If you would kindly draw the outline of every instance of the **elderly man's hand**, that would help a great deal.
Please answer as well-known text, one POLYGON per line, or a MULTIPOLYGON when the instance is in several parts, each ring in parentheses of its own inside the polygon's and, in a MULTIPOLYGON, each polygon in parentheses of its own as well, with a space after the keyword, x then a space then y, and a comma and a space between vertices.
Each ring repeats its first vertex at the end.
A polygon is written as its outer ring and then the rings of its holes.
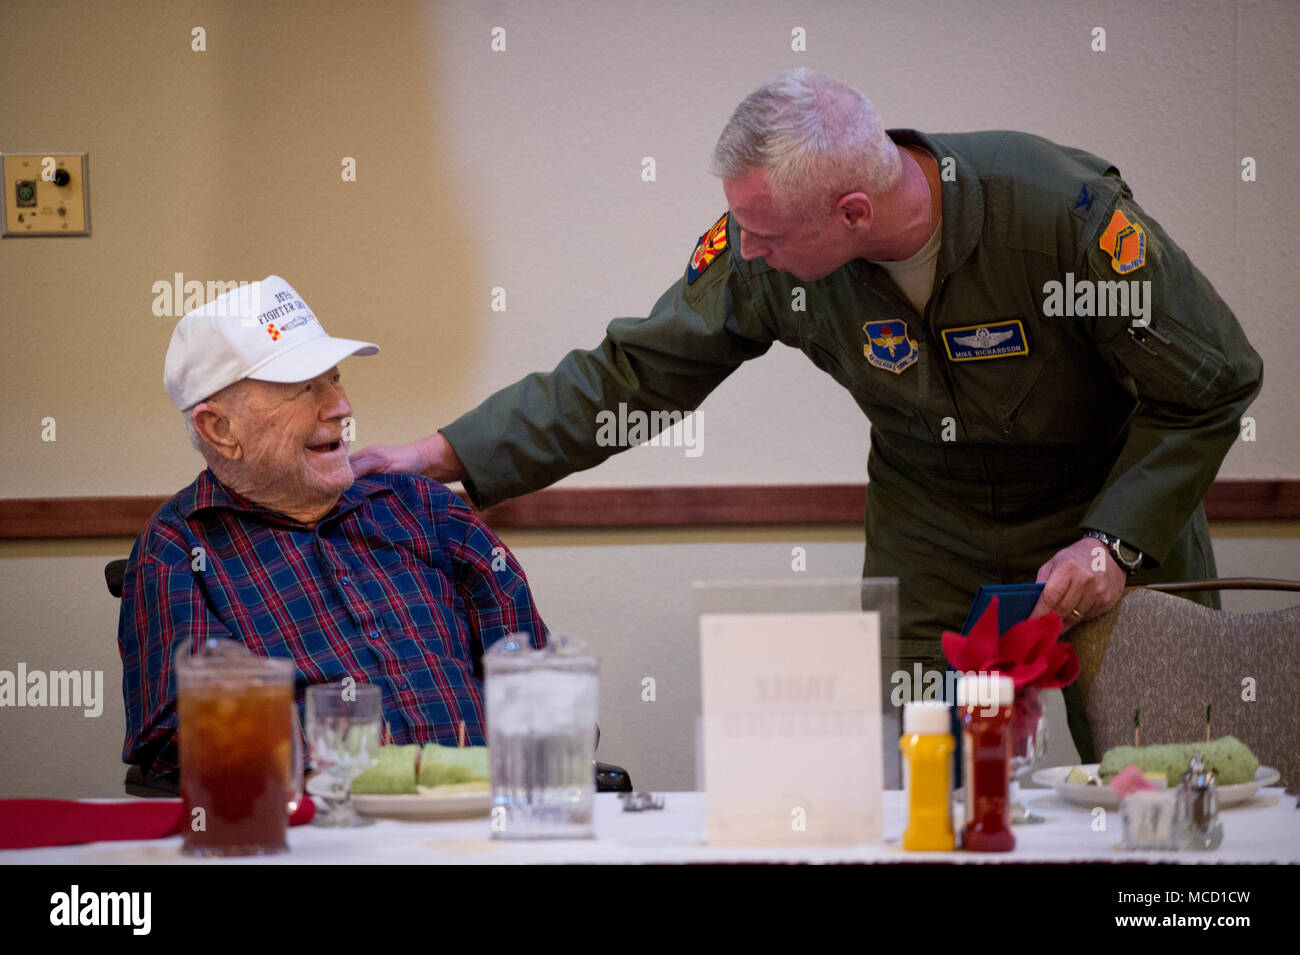
POLYGON ((441 434, 436 433, 428 438, 405 445, 391 446, 371 446, 351 455, 349 460, 354 474, 358 477, 376 473, 408 472, 421 474, 443 483, 463 480, 467 475, 461 462, 450 445, 441 434))
POLYGON ((1127 576, 1104 545, 1095 538, 1086 537, 1061 550, 1038 570, 1037 582, 1046 584, 1030 617, 1036 617, 1055 609, 1062 619, 1062 630, 1067 630, 1076 624, 1105 613, 1121 598, 1127 576))

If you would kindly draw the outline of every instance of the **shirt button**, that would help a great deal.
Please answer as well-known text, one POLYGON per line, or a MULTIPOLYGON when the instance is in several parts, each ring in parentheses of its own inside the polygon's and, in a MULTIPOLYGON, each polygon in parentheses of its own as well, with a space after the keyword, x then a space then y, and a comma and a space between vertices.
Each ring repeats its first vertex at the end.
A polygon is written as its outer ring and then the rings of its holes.
POLYGON ((407 682, 403 680, 398 682, 398 688, 403 690, 407 688, 407 682))
POLYGON ((379 640, 379 635, 377 631, 372 630, 369 635, 372 640, 379 640))
POLYGON ((341 583, 345 585, 351 584, 349 576, 343 576, 341 579, 341 583))

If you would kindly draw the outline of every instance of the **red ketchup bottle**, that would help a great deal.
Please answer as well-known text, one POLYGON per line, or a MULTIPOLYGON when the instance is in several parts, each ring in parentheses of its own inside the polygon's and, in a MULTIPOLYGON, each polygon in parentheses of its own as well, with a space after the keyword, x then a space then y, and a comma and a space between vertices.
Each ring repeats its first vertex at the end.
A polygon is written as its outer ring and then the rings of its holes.
POLYGON ((992 852, 1012 851, 1016 843, 1011 827, 1010 772, 1011 739, 1010 732, 1014 700, 1014 684, 1011 678, 997 673, 981 673, 962 676, 957 681, 956 690, 958 713, 963 729, 963 772, 966 795, 966 821, 962 835, 962 849, 971 851, 992 852))

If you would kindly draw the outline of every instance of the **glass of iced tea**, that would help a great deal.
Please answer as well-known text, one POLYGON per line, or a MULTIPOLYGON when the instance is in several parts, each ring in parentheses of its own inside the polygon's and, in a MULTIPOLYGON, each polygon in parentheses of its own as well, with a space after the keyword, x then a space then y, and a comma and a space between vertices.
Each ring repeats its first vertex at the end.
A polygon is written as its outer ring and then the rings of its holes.
POLYGON ((289 810, 298 802, 301 768, 294 754, 298 747, 294 693, 294 661, 251 654, 241 643, 212 637, 193 649, 187 639, 175 649, 181 791, 185 812, 182 822, 183 854, 205 856, 235 856, 287 852, 286 836, 289 810))

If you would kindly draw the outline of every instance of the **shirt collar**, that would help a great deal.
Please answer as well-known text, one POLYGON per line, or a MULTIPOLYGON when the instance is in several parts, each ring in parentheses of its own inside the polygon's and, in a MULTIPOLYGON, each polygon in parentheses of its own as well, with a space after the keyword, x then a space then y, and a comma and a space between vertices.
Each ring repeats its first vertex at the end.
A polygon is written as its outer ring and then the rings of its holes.
MULTIPOLYGON (((285 514, 250 500, 224 485, 210 468, 206 468, 195 481, 178 495, 177 505, 183 517, 189 519, 201 511, 212 509, 223 509, 299 529, 306 529, 305 524, 285 514)), ((392 490, 387 484, 377 480, 362 478, 355 481, 340 497, 333 508, 319 520, 317 526, 336 519, 358 507, 371 497, 392 490)))

